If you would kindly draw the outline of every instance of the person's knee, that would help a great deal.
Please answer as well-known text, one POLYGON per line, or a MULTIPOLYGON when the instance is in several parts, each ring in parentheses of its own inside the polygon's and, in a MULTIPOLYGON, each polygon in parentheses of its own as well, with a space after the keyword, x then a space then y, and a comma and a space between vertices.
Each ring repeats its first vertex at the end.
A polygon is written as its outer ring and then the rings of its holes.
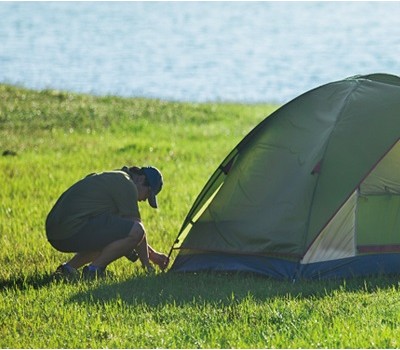
POLYGON ((138 221, 135 221, 129 234, 127 236, 133 239, 135 243, 135 245, 139 244, 142 240, 145 234, 145 229, 142 223, 138 221))

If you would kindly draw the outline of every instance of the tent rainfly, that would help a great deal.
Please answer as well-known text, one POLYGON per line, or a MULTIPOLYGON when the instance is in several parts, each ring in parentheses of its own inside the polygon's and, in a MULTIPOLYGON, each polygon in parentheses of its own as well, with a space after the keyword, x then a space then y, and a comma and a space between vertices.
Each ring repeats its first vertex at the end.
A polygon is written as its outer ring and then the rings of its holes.
POLYGON ((180 250, 170 270, 179 272, 210 271, 242 271, 253 272, 280 279, 312 279, 400 273, 400 77, 387 74, 372 74, 353 77, 324 85, 303 94, 278 109, 253 129, 228 155, 208 181, 191 208, 171 250, 180 250))

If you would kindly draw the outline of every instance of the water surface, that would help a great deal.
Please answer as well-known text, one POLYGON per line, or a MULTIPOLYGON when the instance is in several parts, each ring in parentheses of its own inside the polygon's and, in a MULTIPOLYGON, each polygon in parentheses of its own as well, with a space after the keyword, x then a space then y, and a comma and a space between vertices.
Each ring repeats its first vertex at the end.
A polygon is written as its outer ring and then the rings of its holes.
POLYGON ((0 2, 0 82, 15 84, 37 89, 50 88, 103 95, 138 96, 152 97, 170 100, 192 101, 285 102, 316 86, 353 75, 385 72, 400 75, 400 2, 86 2, 0 2))

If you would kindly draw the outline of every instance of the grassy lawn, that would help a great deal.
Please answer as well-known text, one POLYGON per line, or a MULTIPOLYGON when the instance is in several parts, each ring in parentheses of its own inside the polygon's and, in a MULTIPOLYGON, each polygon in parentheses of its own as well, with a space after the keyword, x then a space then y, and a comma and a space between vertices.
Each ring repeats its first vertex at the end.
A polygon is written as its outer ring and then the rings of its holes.
POLYGON ((168 252, 191 205, 209 177, 227 154, 246 134, 277 107, 269 105, 249 105, 213 103, 196 104, 71 94, 57 91, 35 91, 0 85, 0 339, 0 348, 300 348, 400 348, 400 299, 398 277, 377 278, 332 282, 302 282, 294 284, 241 274, 225 275, 163 273, 159 271, 153 276, 146 276, 140 266, 122 259, 109 266, 115 277, 104 281, 53 282, 49 276, 60 263, 71 256, 57 252, 47 243, 44 231, 44 219, 57 198, 68 186, 91 172, 120 168, 124 165, 154 165, 163 172, 165 185, 159 196, 160 210, 152 210, 146 203, 140 207, 151 245, 157 250, 168 252))

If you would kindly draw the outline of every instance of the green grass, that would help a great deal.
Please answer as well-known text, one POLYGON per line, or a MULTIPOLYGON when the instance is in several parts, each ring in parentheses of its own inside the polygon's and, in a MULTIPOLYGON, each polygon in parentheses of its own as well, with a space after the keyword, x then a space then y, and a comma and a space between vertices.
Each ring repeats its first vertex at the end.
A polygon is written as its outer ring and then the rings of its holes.
POLYGON ((122 259, 109 266, 115 277, 106 281, 65 283, 52 281, 50 275, 58 264, 71 256, 57 252, 45 240, 44 221, 48 212, 60 194, 70 185, 90 172, 118 168, 124 165, 155 165, 164 173, 165 185, 159 197, 160 210, 155 211, 141 204, 141 212, 153 247, 165 252, 169 250, 191 205, 209 177, 226 155, 249 131, 278 106, 211 103, 197 104, 83 95, 54 91, 33 91, 4 85, 0 85, 0 331, 0 348, 300 348, 400 348, 400 298, 398 277, 359 279, 345 281, 288 283, 242 274, 181 274, 157 272, 156 276, 146 276, 138 264, 132 264, 122 259), (12 151, 15 155, 1 155, 5 150, 12 151))

